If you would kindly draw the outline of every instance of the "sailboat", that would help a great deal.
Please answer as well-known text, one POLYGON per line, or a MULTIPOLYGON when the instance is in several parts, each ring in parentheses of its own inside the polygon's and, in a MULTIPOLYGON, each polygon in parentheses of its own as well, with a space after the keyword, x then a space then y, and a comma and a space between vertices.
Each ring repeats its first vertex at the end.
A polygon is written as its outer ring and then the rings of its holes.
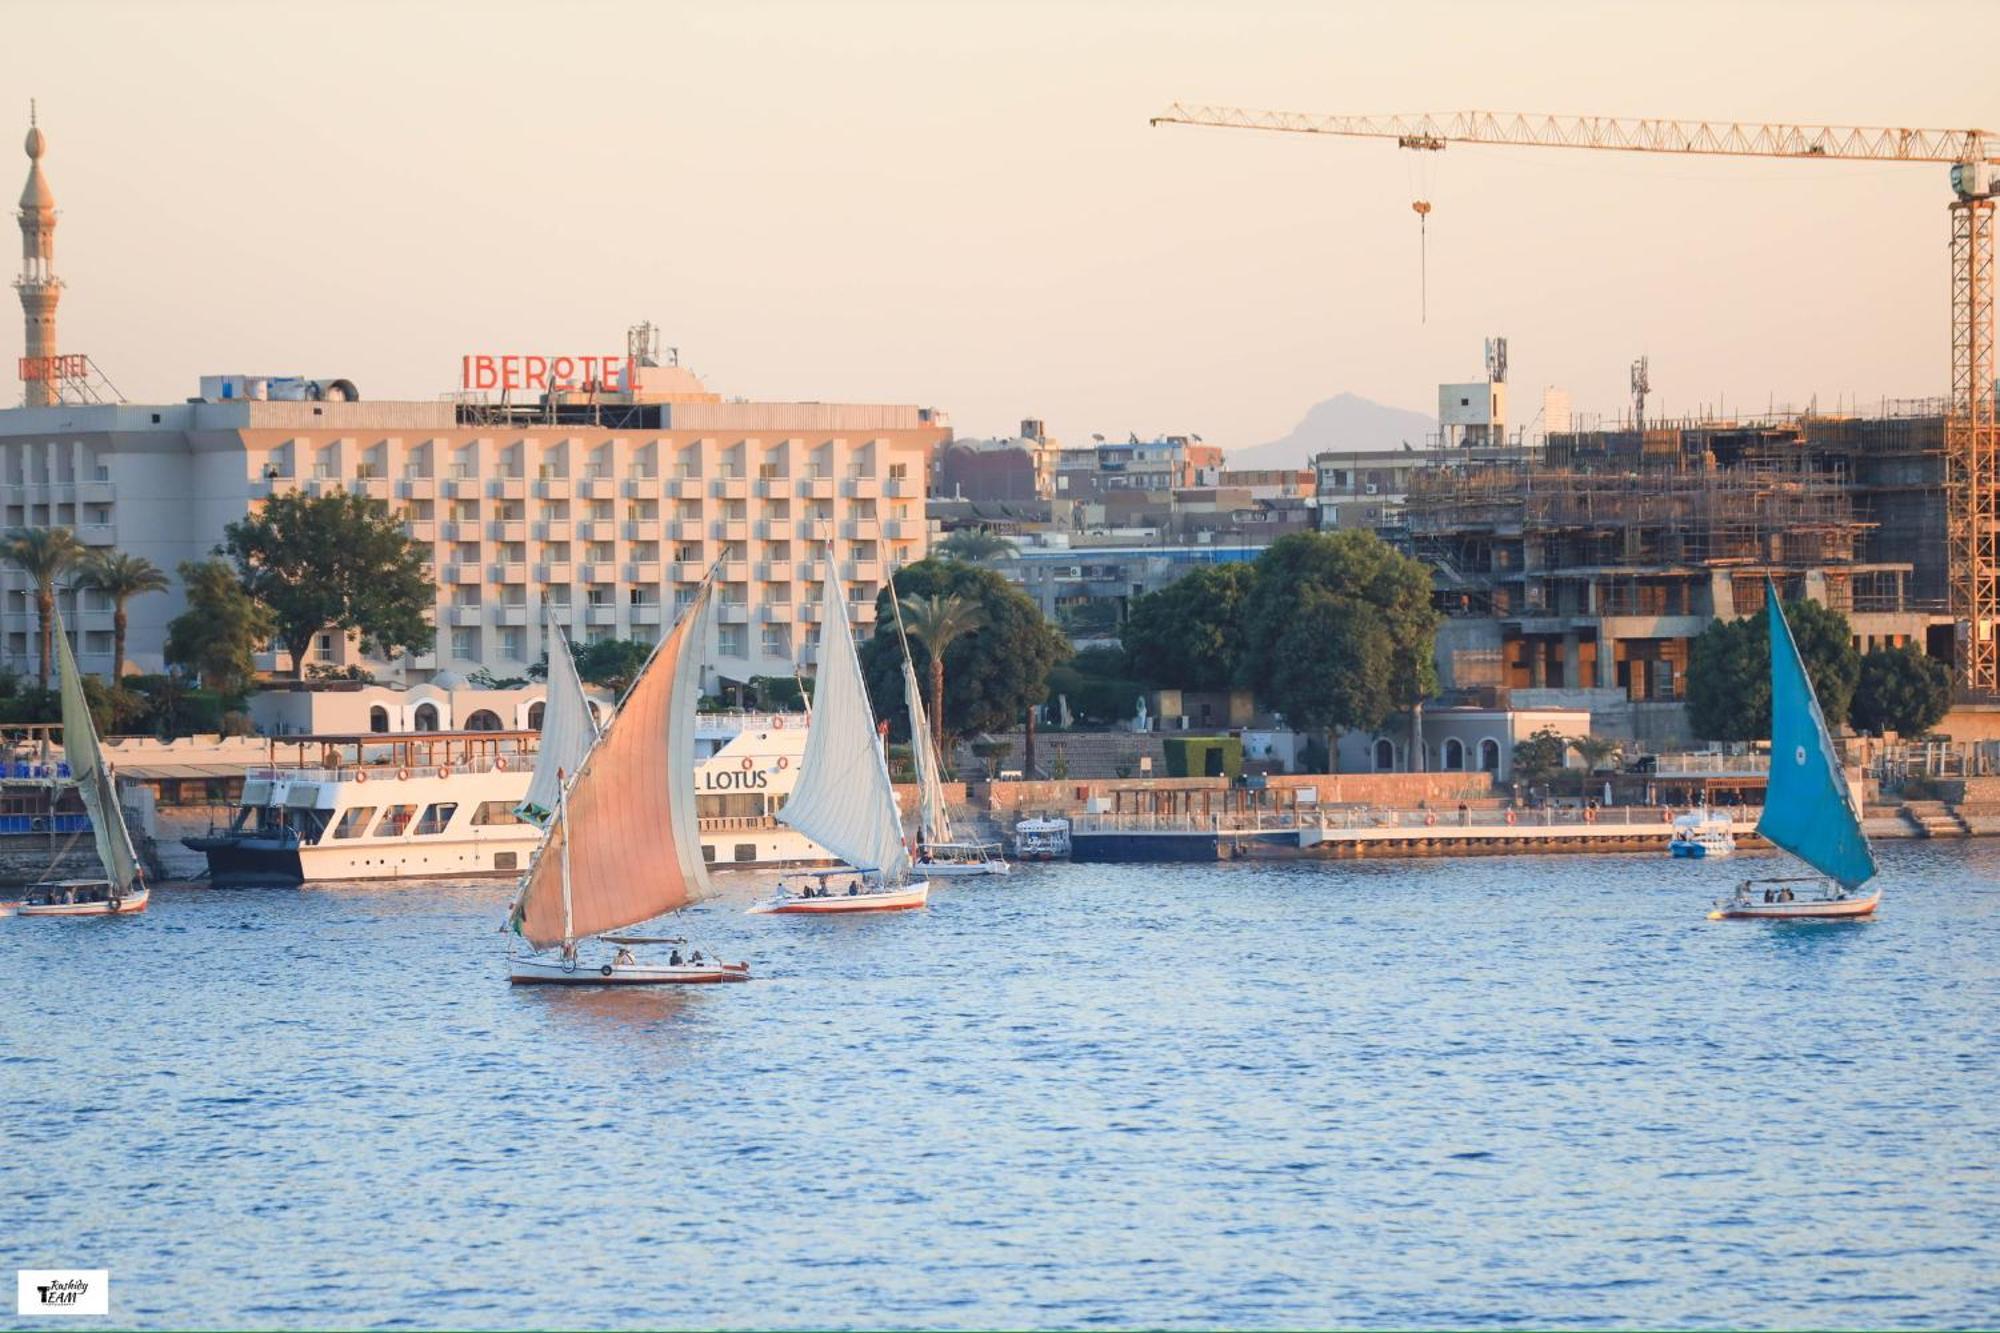
POLYGON ((507 923, 534 952, 510 957, 510 980, 517 984, 698 984, 748 980, 749 965, 705 958, 699 950, 684 958, 682 936, 613 934, 678 909, 710 893, 696 825, 694 719, 699 693, 698 658, 706 639, 711 585, 706 579, 683 615, 649 657, 611 722, 574 771, 561 774, 553 784, 554 809, 547 833, 523 881, 507 923), (594 937, 616 949, 611 957, 591 962, 580 957, 579 943, 594 937), (668 961, 641 963, 632 953, 633 946, 675 946, 668 961))
POLYGON ((842 859, 848 868, 813 873, 781 881, 775 896, 748 909, 755 914, 815 914, 912 909, 927 905, 929 879, 913 878, 899 810, 850 629, 843 588, 829 549, 823 591, 819 655, 811 723, 795 790, 775 817, 842 859))
POLYGON ((53 621, 59 680, 65 756, 89 817, 93 840, 105 873, 104 879, 41 882, 31 888, 17 910, 20 916, 90 916, 131 914, 145 911, 150 896, 124 818, 113 775, 105 761, 83 689, 82 680, 58 611, 53 621))
POLYGON ((942 764, 928 721, 901 617, 900 603, 891 584, 891 595, 903 650, 903 683, 911 735, 912 758, 919 788, 917 850, 919 870, 930 876, 941 877, 1006 874, 1012 870, 997 844, 955 842, 942 784, 942 764))
POLYGON ((1744 881, 1730 898, 1718 902, 1709 919, 1815 919, 1864 917, 1876 911, 1882 891, 1859 892, 1878 872, 1857 807, 1801 655, 1772 583, 1766 578, 1766 610, 1771 648, 1772 739, 1768 791, 1756 832, 1820 872, 1814 876, 1744 881))
POLYGON ((513 813, 545 830, 553 819, 566 775, 577 773, 598 737, 597 719, 589 703, 567 639, 560 627, 551 621, 546 683, 547 689, 540 734, 529 789, 513 813))

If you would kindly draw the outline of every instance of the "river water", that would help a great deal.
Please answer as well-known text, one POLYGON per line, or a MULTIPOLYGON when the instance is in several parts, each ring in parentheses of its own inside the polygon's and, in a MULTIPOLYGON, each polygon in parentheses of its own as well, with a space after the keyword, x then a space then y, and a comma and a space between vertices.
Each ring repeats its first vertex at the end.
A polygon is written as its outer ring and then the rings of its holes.
POLYGON ((1949 1327, 2000 1321, 2000 841, 1884 846, 1885 908, 1873 923, 1775 926, 1704 921, 1707 902, 1760 857, 1713 864, 1593 856, 1297 865, 1049 867, 938 888, 930 911, 843 921, 743 917, 758 881, 736 878, 687 922, 704 941, 755 965, 752 984, 680 992, 513 989, 504 982, 503 883, 269 892, 162 889, 141 919, 0 922, 0 1267, 110 1267, 113 1322, 151 1326, 1013 1326, 1584 1325, 1949 1327))

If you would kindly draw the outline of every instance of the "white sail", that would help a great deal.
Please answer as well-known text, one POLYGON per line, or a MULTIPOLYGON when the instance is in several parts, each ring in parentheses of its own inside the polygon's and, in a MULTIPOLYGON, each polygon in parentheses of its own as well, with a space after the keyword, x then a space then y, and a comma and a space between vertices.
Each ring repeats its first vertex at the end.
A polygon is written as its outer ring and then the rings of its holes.
POLYGON ((79 673, 58 610, 52 619, 58 666, 65 757, 90 818, 93 841, 115 895, 125 895, 139 877, 138 863, 116 792, 115 780, 104 760, 79 673))
POLYGON ((700 851, 694 789, 694 738, 700 655, 707 636, 710 585, 705 581, 690 607, 650 657, 608 727, 568 783, 559 814, 528 873, 512 915, 512 926, 536 949, 637 924, 707 895, 710 886, 700 851))
POLYGON ((776 818, 813 840, 857 870, 879 871, 885 882, 901 879, 909 867, 899 811, 877 734, 849 624, 843 587, 828 553, 811 724, 796 788, 776 818))
POLYGON ((551 640, 548 654, 547 693, 535 764, 528 791, 515 811, 524 819, 545 829, 556 812, 560 783, 577 773, 598 736, 596 718, 585 693, 566 637, 559 626, 551 625, 551 640))
POLYGON ((903 674, 912 740, 912 754, 919 792, 919 828, 926 843, 934 847, 951 842, 952 834, 944 797, 939 758, 921 699, 921 690, 906 647, 903 674))

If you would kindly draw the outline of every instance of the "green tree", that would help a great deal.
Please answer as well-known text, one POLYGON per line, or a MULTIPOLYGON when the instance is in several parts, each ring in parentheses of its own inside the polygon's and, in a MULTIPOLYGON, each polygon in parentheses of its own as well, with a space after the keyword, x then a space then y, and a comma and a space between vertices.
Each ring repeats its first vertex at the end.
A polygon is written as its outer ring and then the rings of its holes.
POLYGON ((1436 692, 1435 635, 1440 618, 1431 604, 1431 578, 1427 566, 1395 550, 1370 531, 1290 534, 1274 543, 1256 560, 1254 581, 1242 613, 1243 680, 1301 730, 1377 730, 1393 710, 1413 710, 1436 692))
POLYGON ((1619 740, 1591 735, 1582 735, 1570 739, 1568 744, 1584 762, 1587 771, 1595 772, 1611 764, 1622 752, 1624 743, 1619 740))
POLYGON ((1146 691, 1132 675, 1127 652, 1108 646, 1095 646, 1076 653, 1074 657, 1051 668, 1048 679, 1048 695, 1064 695, 1075 719, 1083 722, 1114 723, 1133 717, 1137 701, 1146 691))
POLYGON ((622 699, 652 653, 654 645, 638 640, 606 639, 595 642, 574 644, 573 649, 578 675, 585 682, 603 686, 612 691, 615 698, 622 699))
MULTIPOLYGON (((957 594, 979 608, 981 631, 960 637, 942 652, 947 673, 943 710, 943 734, 948 738, 976 731, 1012 729, 1028 706, 1046 700, 1050 670, 1070 655, 1069 642, 1043 617, 1035 602, 995 571, 959 562, 928 559, 897 570, 893 583, 907 610, 912 598, 957 594)), ((877 716, 886 719, 900 736, 907 727, 902 695, 902 650, 887 589, 878 598, 875 634, 861 649, 862 666, 877 716)), ((930 648, 913 634, 909 646, 920 681, 930 669, 930 648)))
POLYGON ((940 542, 936 553, 948 559, 977 563, 1016 554, 1018 549, 1013 541, 983 526, 976 528, 961 528, 949 534, 940 542))
POLYGON ((126 659, 129 602, 136 596, 165 591, 171 586, 169 576, 148 558, 106 550, 91 553, 81 564, 79 583, 102 593, 112 600, 114 608, 114 663, 111 679, 114 683, 122 677, 126 659))
POLYGON ((1120 638, 1138 678, 1155 687, 1202 691, 1225 690, 1237 684, 1244 663, 1243 614, 1255 583, 1256 571, 1250 563, 1236 562, 1196 567, 1163 588, 1132 600, 1120 638))
POLYGON ((331 629, 361 633, 365 645, 386 656, 429 648, 435 632, 425 619, 437 596, 426 562, 428 549, 410 540, 384 501, 341 491, 319 496, 296 493, 274 496, 256 514, 226 526, 223 552, 233 558, 246 590, 274 614, 277 640, 291 656, 294 678, 304 680, 308 654, 316 634, 331 629))
POLYGON ((1851 707, 1851 719, 1857 729, 1879 735, 1892 730, 1903 737, 1919 736, 1933 729, 1949 711, 1952 700, 1952 684, 1949 667, 1913 646, 1877 649, 1861 657, 1858 682, 1851 707))
POLYGON ((85 549, 67 527, 17 527, 9 529, 0 538, 0 557, 25 571, 35 585, 35 603, 39 632, 39 686, 47 691, 52 670, 53 636, 56 589, 61 580, 85 558, 85 549))
POLYGON ((948 755, 944 727, 946 660, 954 644, 978 632, 983 622, 981 608, 964 594, 946 593, 911 598, 903 607, 903 621, 908 634, 925 645, 928 659, 929 695, 928 705, 936 750, 941 757, 948 755))
MULTIPOLYGON (((1771 725, 1769 626, 1762 611, 1739 620, 1712 622, 1692 643, 1686 681, 1689 722, 1696 735, 1708 740, 1749 741, 1769 739, 1771 725)), ((1860 675, 1860 658, 1852 644, 1852 633, 1845 615, 1809 599, 1785 603, 1784 611, 1829 727, 1837 727, 1846 721, 1860 675)))
POLYGON ((164 653, 167 662, 197 674, 203 685, 226 697, 238 696, 248 688, 255 675, 255 657, 276 633, 276 621, 269 609, 251 598, 228 561, 212 559, 184 562, 178 566, 188 609, 169 623, 164 653))
POLYGON ((1515 744, 1512 769, 1514 775, 1530 785, 1546 783, 1564 768, 1566 753, 1571 744, 1570 740, 1549 727, 1545 726, 1515 744))

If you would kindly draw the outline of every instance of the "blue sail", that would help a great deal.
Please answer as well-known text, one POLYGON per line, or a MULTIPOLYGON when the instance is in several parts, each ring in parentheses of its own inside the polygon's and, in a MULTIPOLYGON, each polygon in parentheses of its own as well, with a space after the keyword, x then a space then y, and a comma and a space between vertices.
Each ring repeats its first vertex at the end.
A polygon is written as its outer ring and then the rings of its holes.
POLYGON ((1774 586, 1766 580, 1766 606, 1770 640, 1772 731, 1769 783, 1758 833, 1851 890, 1875 876, 1876 866, 1838 756, 1798 648, 1779 603, 1774 586))

